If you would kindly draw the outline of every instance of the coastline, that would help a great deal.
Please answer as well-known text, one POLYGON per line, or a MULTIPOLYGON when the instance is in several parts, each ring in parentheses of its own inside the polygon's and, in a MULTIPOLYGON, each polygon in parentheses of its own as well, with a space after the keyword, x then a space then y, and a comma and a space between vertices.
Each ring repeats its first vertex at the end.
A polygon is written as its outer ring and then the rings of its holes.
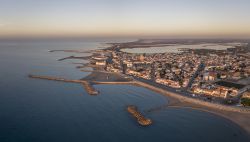
MULTIPOLYGON (((187 108, 196 109, 214 114, 222 117, 226 119, 231 121, 245 130, 248 135, 250 135, 250 109, 242 107, 230 106, 224 105, 222 104, 209 102, 195 98, 186 96, 186 94, 190 94, 187 92, 183 93, 177 92, 175 89, 163 87, 154 83, 153 83, 149 80, 146 81, 142 79, 142 80, 135 77, 134 81, 136 82, 131 85, 133 85, 140 86, 148 89, 168 97, 170 103, 171 104, 163 107, 176 107, 187 108), (174 105, 170 105, 174 103, 174 105)), ((111 47, 106 49, 116 50, 120 50, 125 48, 129 49, 136 48, 146 48, 150 47, 156 43, 152 42, 150 45, 142 40, 137 40, 139 41, 125 43, 117 44, 119 43, 114 43, 111 47)), ((159 42, 157 43, 161 45, 172 44, 177 44, 176 42, 172 41, 163 41, 165 40, 159 42)), ((190 43, 200 43, 200 41, 193 41, 190 43)), ((219 44, 223 44, 223 41, 220 41, 219 44)), ((215 40, 208 41, 212 43, 215 42, 213 41, 215 40)), ((181 43, 184 41, 180 41, 181 43)))
POLYGON ((137 81, 141 87, 144 87, 158 93, 163 95, 167 97, 169 100, 170 105, 165 107, 168 108, 187 108, 199 110, 206 112, 208 112, 219 116, 229 120, 236 124, 245 130, 247 134, 250 134, 250 121, 249 123, 250 117, 250 110, 240 112, 240 109, 233 109, 230 111, 231 106, 229 106, 217 105, 212 103, 206 102, 199 100, 182 96, 178 94, 161 89, 154 86, 137 81), (174 106, 170 104, 174 102, 174 106))
MULTIPOLYGON (((129 76, 118 73, 107 72, 95 66, 91 66, 93 69, 93 71, 87 71, 93 73, 79 80, 80 82, 85 81, 93 85, 103 84, 112 85, 120 84, 123 85, 132 85, 146 88, 153 91, 165 96, 168 98, 169 102, 166 106, 161 107, 160 109, 171 108, 185 108, 194 109, 210 113, 219 116, 228 120, 237 125, 241 128, 250 136, 250 109, 236 107, 213 103, 205 101, 199 99, 186 96, 180 93, 173 89, 164 88, 149 81, 138 80, 134 78, 134 76, 132 80, 124 77, 131 77, 129 76)), ((111 47, 108 47, 101 50, 96 50, 96 52, 102 52, 106 50, 114 50, 117 48, 121 49, 125 48, 132 48, 133 42, 131 43, 120 43, 122 44, 115 43, 111 43, 111 47)), ((73 58, 82 59, 87 60, 91 58, 91 56, 86 57, 69 57, 64 59, 73 58)), ((95 56, 95 52, 92 52, 92 56, 95 56)))
MULTIPOLYGON (((69 83, 78 83, 82 84, 83 82, 87 82, 93 85, 106 84, 107 85, 118 85, 116 84, 125 85, 132 85, 146 88, 150 90, 158 93, 167 97, 169 101, 170 102, 166 105, 160 108, 161 109, 172 108, 185 108, 194 109, 210 113, 219 116, 228 120, 237 125, 241 128, 249 135, 250 135, 250 110, 248 109, 240 108, 236 108, 232 106, 228 106, 212 103, 181 95, 175 92, 172 92, 154 85, 142 82, 134 79, 132 80, 123 80, 124 76, 120 74, 114 73, 92 72, 91 74, 84 78, 80 80, 59 79, 55 77, 47 77, 31 75, 29 77, 40 79, 59 81, 69 83), (110 76, 114 75, 117 77, 115 78, 111 78, 103 80, 107 75, 110 76), (98 78, 101 76, 103 78, 98 78)), ((93 87, 95 90, 94 85, 93 87)))
MULTIPOLYGON (((167 105, 163 107, 163 109, 168 108, 187 108, 199 110, 206 112, 212 113, 213 114, 224 118, 228 120, 242 128, 249 136, 250 132, 250 110, 246 108, 241 108, 232 106, 228 106, 220 104, 210 103, 212 102, 206 102, 195 98, 191 98, 186 96, 181 95, 175 92, 169 91, 158 86, 155 86, 151 84, 140 81, 135 79, 128 81, 122 80, 124 81, 118 80, 95 80, 98 79, 94 77, 87 81, 91 81, 93 84, 97 85, 99 84, 114 85, 118 84, 123 85, 130 85, 142 87, 158 93, 167 97, 169 101, 167 105)), ((96 76, 96 77, 100 76, 100 73, 92 72, 91 77, 96 76)), ((117 77, 119 74, 115 73, 109 73, 109 75, 115 74, 117 77)), ((123 78, 123 74, 121 74, 120 73, 120 78, 123 78)), ((105 76, 104 72, 101 76, 105 76)))
POLYGON ((218 116, 228 120, 230 121, 241 128, 249 135, 250 133, 250 121, 249 123, 250 117, 250 110, 248 109, 244 110, 243 112, 241 108, 233 108, 232 106, 228 106, 216 104, 199 100, 179 95, 179 94, 162 89, 143 82, 137 81, 135 81, 131 82, 126 82, 128 83, 122 82, 95 82, 95 84, 99 84, 114 85, 118 84, 129 85, 133 85, 146 88, 150 90, 158 93, 167 97, 169 101, 169 104, 159 109, 176 108, 186 108, 195 110, 199 110, 205 112, 207 112, 218 116))

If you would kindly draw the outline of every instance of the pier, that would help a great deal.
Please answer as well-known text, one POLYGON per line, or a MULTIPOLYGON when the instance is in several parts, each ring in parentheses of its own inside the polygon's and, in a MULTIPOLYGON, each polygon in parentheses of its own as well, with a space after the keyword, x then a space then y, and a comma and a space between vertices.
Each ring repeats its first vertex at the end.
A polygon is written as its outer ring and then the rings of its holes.
POLYGON ((82 84, 84 88, 87 92, 88 94, 93 95, 98 95, 99 93, 92 85, 92 84, 87 81, 81 80, 71 80, 62 78, 54 77, 46 76, 32 75, 28 75, 29 78, 39 79, 48 80, 57 81, 71 83, 75 83, 82 84))
POLYGON ((127 107, 127 111, 134 117, 136 118, 138 123, 143 126, 147 126, 152 124, 152 120, 144 117, 139 111, 138 111, 136 106, 131 105, 127 107))

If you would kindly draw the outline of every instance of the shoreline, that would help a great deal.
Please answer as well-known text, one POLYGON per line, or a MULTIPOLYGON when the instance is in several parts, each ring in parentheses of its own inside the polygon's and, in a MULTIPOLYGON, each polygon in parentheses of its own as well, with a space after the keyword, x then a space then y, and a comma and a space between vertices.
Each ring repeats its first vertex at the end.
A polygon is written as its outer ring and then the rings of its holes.
MULTIPOLYGON (((211 102, 206 101, 196 98, 187 96, 188 92, 181 93, 169 87, 170 88, 163 87, 154 83, 153 83, 148 80, 146 81, 142 79, 135 77, 136 83, 132 84, 133 85, 140 86, 148 89, 163 95, 167 97, 169 99, 170 105, 172 102, 176 102, 175 106, 184 108, 197 109, 202 111, 211 113, 219 116, 231 121, 240 127, 244 130, 245 130, 248 135, 249 138, 250 136, 250 109, 242 107, 232 106, 211 102)), ((118 44, 118 43, 111 44, 112 46, 107 50, 119 50, 119 51, 123 49, 143 48, 151 47, 153 45, 167 45, 172 44, 174 43, 167 41, 166 43, 165 41, 151 42, 152 43, 143 42, 143 40, 137 40, 139 41, 118 44)), ((199 41, 194 41, 191 43, 199 43, 199 41)), ((217 44, 225 44, 224 42, 220 42, 217 44)), ((166 108, 171 106, 167 105, 169 106, 165 106, 166 108)), ((237 48, 237 46, 234 47, 237 48)))
MULTIPOLYGON (((95 78, 91 78, 90 80, 85 80, 83 79, 79 80, 75 80, 59 79, 55 77, 43 77, 31 75, 29 77, 35 76, 34 77, 34 78, 41 79, 59 81, 69 83, 75 83, 82 84, 83 82, 87 82, 93 85, 99 85, 101 84, 106 85, 131 85, 145 88, 158 93, 167 97, 168 101, 168 104, 162 107, 155 109, 157 110, 171 108, 186 108, 210 113, 218 116, 228 120, 230 121, 241 128, 247 134, 248 134, 250 140, 250 110, 248 109, 244 109, 245 111, 241 111, 242 109, 240 108, 236 108, 232 106, 228 106, 216 104, 199 100, 194 98, 190 98, 186 96, 183 96, 177 93, 169 91, 153 85, 136 80, 130 81, 124 81, 114 80, 106 81, 102 80, 98 81, 91 80, 95 78)), ((95 76, 96 72, 92 72, 92 76, 95 76)), ((108 75, 113 74, 112 72, 108 75)), ((99 75, 102 73, 98 73, 99 75)), ((95 90, 94 86, 93 87, 95 90)))
MULTIPOLYGON (((158 93, 167 97, 169 104, 166 104, 168 105, 162 107, 162 109, 174 107, 178 108, 186 108, 198 110, 210 113, 218 116, 228 120, 237 125, 241 128, 249 135, 250 135, 250 121, 247 120, 250 120, 250 109, 244 108, 240 108, 232 106, 228 106, 220 104, 217 104, 196 99, 197 98, 192 98, 178 94, 179 93, 169 91, 153 85, 136 80, 132 80, 134 81, 121 82, 117 81, 91 81, 96 85, 101 85, 99 84, 108 85, 117 85, 115 84, 124 85, 130 85, 142 87, 158 93)), ((95 76, 96 72, 93 72, 92 75, 95 76)))
MULTIPOLYGON (((203 111, 203 112, 207 112, 213 114, 230 121, 241 128, 247 133, 249 138, 250 138, 250 109, 242 108, 231 106, 227 106, 225 105, 208 102, 194 98, 186 96, 178 92, 174 91, 170 89, 163 88, 154 84, 143 81, 144 80, 133 79, 133 81, 129 81, 125 80, 124 79, 123 75, 119 74, 115 74, 118 76, 114 78, 116 79, 106 79, 105 74, 98 69, 95 69, 91 74, 87 76, 82 79, 81 80, 90 82, 91 84, 96 85, 102 84, 113 85, 119 84, 124 85, 130 85, 142 87, 158 93, 162 95, 166 96, 169 101, 169 104, 163 107, 162 108, 162 109, 169 108, 185 108, 203 111)), ((122 44, 112 43, 110 47, 101 50, 110 50, 117 48, 117 46, 120 46, 119 49, 123 49, 125 47, 127 48, 131 46, 130 43, 124 43, 122 44)), ((106 72, 106 74, 109 74, 107 78, 111 78, 110 77, 109 75, 114 75, 114 73, 110 72, 106 72)))
POLYGON ((220 107, 231 108, 231 106, 225 106, 221 105, 218 109, 218 105, 212 103, 206 102, 207 104, 202 104, 205 103, 204 101, 193 99, 195 98, 188 98, 180 95, 173 92, 170 92, 154 86, 140 82, 140 86, 146 88, 150 90, 158 93, 167 97, 169 100, 170 105, 169 105, 164 108, 185 108, 203 111, 206 112, 222 117, 234 123, 240 127, 249 135, 250 133, 250 121, 249 123, 250 117, 250 110, 246 112, 238 112, 231 110, 232 111, 223 109, 220 107), (175 102, 175 105, 172 105, 171 107, 171 102, 175 102), (196 102, 200 101, 199 102, 199 103, 196 102))

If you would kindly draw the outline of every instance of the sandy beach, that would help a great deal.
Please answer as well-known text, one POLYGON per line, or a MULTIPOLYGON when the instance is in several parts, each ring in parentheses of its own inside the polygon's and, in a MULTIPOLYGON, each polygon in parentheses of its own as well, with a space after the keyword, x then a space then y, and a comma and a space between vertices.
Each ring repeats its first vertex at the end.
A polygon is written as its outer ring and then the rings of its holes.
POLYGON ((233 122, 238 125, 242 128, 249 134, 250 134, 250 111, 248 110, 243 109, 239 108, 235 108, 230 106, 219 105, 207 102, 205 102, 195 99, 184 97, 179 95, 172 92, 169 92, 160 88, 158 88, 154 86, 140 82, 137 81, 136 85, 137 84, 141 86, 151 90, 159 93, 166 96, 169 100, 169 104, 166 107, 172 108, 170 107, 179 108, 185 108, 196 109, 215 114, 225 118, 233 122))
POLYGON ((185 96, 179 94, 162 88, 156 85, 151 84, 136 80, 137 79, 131 79, 131 77, 122 75, 117 73, 113 73, 99 72, 95 71, 86 77, 80 80, 67 81, 66 79, 59 79, 52 77, 39 77, 38 75, 38 79, 54 80, 58 81, 69 82, 77 83, 88 82, 94 85, 102 84, 113 85, 118 85, 116 84, 125 85, 133 85, 146 88, 153 91, 163 95, 167 97, 168 99, 168 104, 165 105, 155 109, 149 110, 150 111, 157 111, 162 109, 181 108, 186 108, 199 110, 211 113, 222 117, 228 120, 229 120, 240 127, 244 129, 247 134, 250 134, 250 110, 246 108, 241 107, 229 106, 208 102, 193 98, 185 96))
POLYGON ((161 94, 167 97, 169 101, 168 104, 157 109, 176 108, 187 108, 199 110, 211 113, 222 117, 233 122, 242 128, 246 131, 246 133, 250 134, 250 110, 246 108, 239 107, 229 106, 207 102, 193 98, 183 96, 174 92, 168 91, 167 90, 141 81, 135 80, 132 81, 127 79, 121 79, 125 77, 116 73, 100 73, 92 72, 89 76, 85 78, 89 81, 93 81, 94 84, 101 84, 114 85, 118 84, 131 85, 135 85, 137 86, 146 88, 153 91, 161 94), (109 79, 105 79, 108 74, 110 77, 109 79))

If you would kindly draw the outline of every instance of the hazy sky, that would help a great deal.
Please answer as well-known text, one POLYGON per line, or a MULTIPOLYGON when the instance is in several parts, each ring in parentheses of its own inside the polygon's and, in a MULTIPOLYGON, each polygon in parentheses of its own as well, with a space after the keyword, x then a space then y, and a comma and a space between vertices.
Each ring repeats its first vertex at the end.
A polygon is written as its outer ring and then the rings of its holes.
POLYGON ((21 37, 30 36, 34 37, 45 36, 138 36, 183 37, 250 37, 250 0, 0 0, 0 37, 21 37))

